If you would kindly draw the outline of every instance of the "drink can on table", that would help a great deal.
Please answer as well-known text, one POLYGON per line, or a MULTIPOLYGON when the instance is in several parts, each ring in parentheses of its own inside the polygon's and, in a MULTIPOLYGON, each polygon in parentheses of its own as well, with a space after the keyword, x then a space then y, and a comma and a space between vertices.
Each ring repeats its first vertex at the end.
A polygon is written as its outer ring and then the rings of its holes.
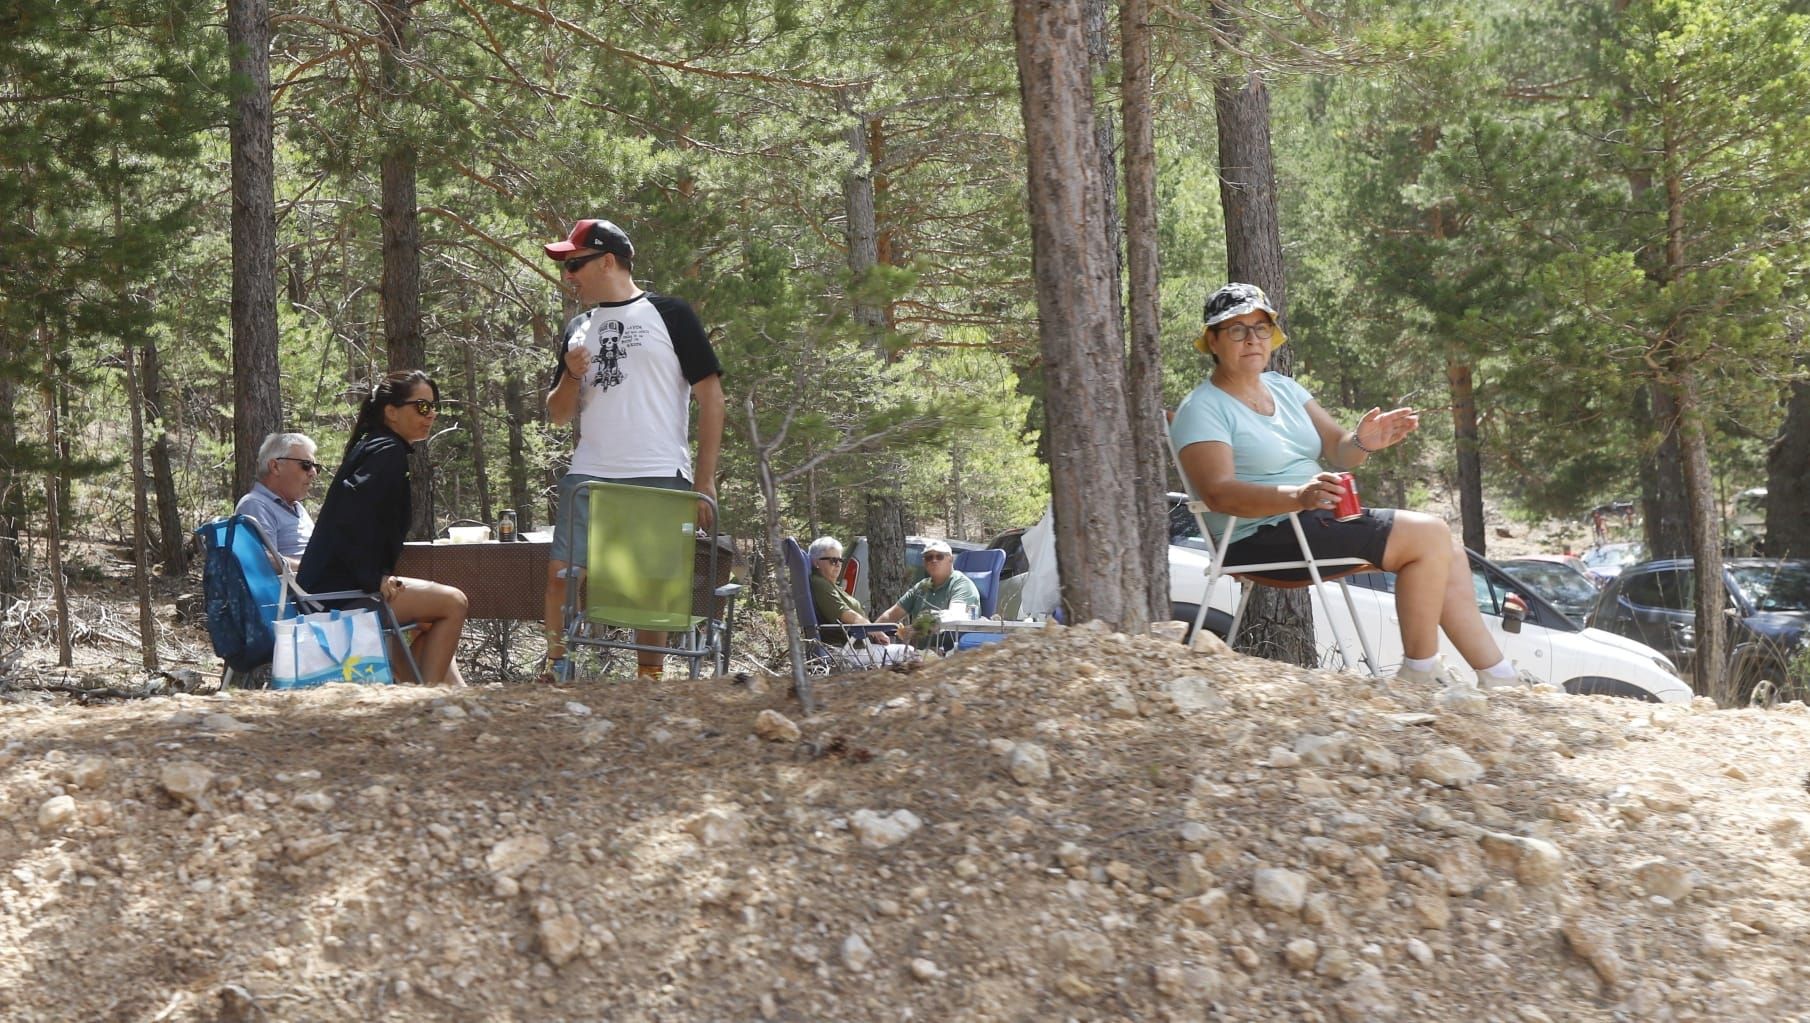
POLYGON ((1344 490, 1335 507, 1334 512, 1336 521, 1351 521, 1361 517, 1363 511, 1354 477, 1351 472, 1342 472, 1337 475, 1344 490))

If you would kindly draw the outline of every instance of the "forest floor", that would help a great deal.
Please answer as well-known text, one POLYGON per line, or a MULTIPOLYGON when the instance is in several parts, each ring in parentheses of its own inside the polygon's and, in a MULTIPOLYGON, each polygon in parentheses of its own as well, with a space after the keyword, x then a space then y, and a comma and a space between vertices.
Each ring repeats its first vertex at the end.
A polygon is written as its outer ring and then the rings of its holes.
MULTIPOLYGON (((0 1021, 76 1020, 1253 1020, 1810 1020, 1810 710, 1660 706, 1521 689, 1463 698, 1078 626, 919 666, 822 680, 813 716, 772 680, 476 684, 464 690, 338 686, 303 693, 219 692, 180 671, 155 679, 117 667, 133 635, 115 587, 77 601, 89 625, 68 688, 163 686, 168 696, 85 700, 42 688, 41 642, 0 668, 0 1021)), ((199 629, 185 624, 165 639, 206 649, 199 629)))

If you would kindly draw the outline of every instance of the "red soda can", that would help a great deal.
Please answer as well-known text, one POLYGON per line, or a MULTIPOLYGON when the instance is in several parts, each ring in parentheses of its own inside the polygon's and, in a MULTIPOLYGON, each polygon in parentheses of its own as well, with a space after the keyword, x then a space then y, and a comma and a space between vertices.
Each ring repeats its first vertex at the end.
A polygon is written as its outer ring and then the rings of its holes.
POLYGON ((1351 472, 1342 472, 1337 475, 1344 492, 1333 509, 1336 521, 1352 521, 1362 516, 1363 511, 1354 477, 1351 472))

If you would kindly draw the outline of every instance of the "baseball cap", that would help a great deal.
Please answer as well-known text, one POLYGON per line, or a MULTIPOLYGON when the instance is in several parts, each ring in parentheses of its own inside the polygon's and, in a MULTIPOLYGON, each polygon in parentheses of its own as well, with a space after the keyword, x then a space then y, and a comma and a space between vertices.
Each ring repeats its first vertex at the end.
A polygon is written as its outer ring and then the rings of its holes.
POLYGON ((925 544, 923 553, 938 553, 946 555, 952 555, 952 551, 949 545, 945 541, 939 540, 930 540, 925 544))
POLYGON ((549 259, 562 260, 584 252, 605 252, 632 258, 634 251, 631 241, 624 231, 611 221, 602 219, 584 219, 576 222, 565 241, 545 245, 544 250, 549 259))
MULTIPOLYGON (((1271 350, 1280 347, 1287 339, 1278 322, 1279 314, 1260 287, 1246 283, 1228 283, 1211 294, 1204 303, 1203 316, 1205 327, 1209 328, 1229 319, 1257 311, 1267 312, 1277 327, 1271 339, 1271 350)), ((1194 342, 1196 350, 1204 354, 1208 352, 1207 333, 1204 329, 1194 342)))

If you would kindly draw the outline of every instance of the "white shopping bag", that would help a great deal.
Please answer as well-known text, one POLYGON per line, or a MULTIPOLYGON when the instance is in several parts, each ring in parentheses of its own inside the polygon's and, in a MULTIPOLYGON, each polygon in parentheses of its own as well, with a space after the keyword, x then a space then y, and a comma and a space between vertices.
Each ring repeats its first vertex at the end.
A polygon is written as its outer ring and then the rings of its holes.
POLYGON ((272 689, 309 688, 335 681, 386 684, 394 682, 377 613, 371 610, 334 611, 295 616, 275 623, 275 649, 272 668, 272 689))

